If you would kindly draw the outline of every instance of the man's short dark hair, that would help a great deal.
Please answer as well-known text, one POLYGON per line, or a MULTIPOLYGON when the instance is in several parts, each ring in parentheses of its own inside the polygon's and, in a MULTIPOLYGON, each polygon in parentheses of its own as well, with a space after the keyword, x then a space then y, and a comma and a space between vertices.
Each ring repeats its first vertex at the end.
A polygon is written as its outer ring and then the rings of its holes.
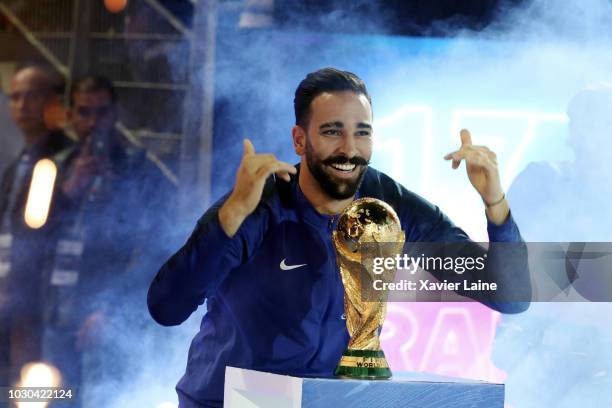
POLYGON ((313 100, 319 95, 325 92, 334 92, 351 91, 356 93, 365 95, 371 106, 371 99, 364 82, 356 74, 349 72, 327 67, 308 74, 300 83, 295 92, 294 105, 296 124, 306 129, 310 116, 310 106, 313 100))
POLYGON ((64 93, 65 82, 63 77, 50 65, 42 61, 25 61, 17 65, 12 77, 27 69, 33 69, 43 74, 45 78, 44 83, 40 84, 45 88, 43 91, 60 95, 64 93))
POLYGON ((105 77, 96 75, 87 75, 76 80, 73 84, 70 91, 70 106, 74 106, 74 94, 79 93, 92 93, 106 91, 110 96, 111 101, 113 104, 117 101, 116 92, 111 80, 105 77))

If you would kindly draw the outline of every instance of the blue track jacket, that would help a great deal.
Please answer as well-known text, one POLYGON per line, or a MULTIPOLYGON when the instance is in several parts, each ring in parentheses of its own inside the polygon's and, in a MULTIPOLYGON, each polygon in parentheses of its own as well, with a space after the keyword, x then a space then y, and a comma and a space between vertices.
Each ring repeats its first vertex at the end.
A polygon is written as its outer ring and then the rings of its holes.
MULTIPOLYGON (((292 176, 291 183, 272 177, 267 181, 260 204, 241 226, 233 238, 229 238, 220 227, 217 213, 227 196, 218 201, 202 217, 185 245, 163 265, 151 284, 148 295, 148 307, 153 318, 162 325, 179 325, 207 299, 207 312, 203 318, 200 330, 191 343, 186 371, 176 387, 181 408, 222 406, 225 366, 232 366, 303 377, 330 377, 349 341, 343 313, 343 288, 331 239, 337 216, 322 215, 312 207, 300 190, 296 176, 292 176), (281 265, 304 265, 290 270, 282 269, 281 265)), ((465 242, 484 254, 484 248, 471 243, 465 232, 458 228, 436 207, 377 170, 369 167, 358 192, 358 197, 374 197, 389 203, 397 212, 408 242, 465 242)), ((499 286, 514 290, 530 291, 525 244, 512 245, 512 254, 497 253, 493 245, 489 250, 483 278, 497 281, 499 286)), ((491 242, 523 242, 517 227, 510 215, 506 222, 499 226, 489 223, 488 232, 491 242)), ((477 299, 502 312, 524 311, 524 305, 496 303, 494 299, 477 299)))

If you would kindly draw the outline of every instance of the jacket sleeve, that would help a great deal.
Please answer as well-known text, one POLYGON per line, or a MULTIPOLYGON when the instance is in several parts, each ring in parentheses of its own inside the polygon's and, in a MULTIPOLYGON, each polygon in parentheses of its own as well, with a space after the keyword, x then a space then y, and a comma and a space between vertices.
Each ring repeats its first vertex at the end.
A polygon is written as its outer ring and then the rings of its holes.
POLYGON ((407 206, 411 209, 404 214, 408 228, 406 241, 423 242, 429 247, 430 256, 440 256, 439 251, 444 251, 443 256, 485 258, 483 270, 478 271, 474 270, 461 274, 451 271, 429 270, 437 279, 452 282, 488 282, 497 284, 497 291, 456 291, 461 295, 472 298, 502 313, 519 313, 527 309, 531 298, 531 283, 527 259, 527 249, 511 213, 503 224, 496 225, 488 221, 489 244, 488 249, 472 241, 464 231, 453 224, 451 220, 436 206, 419 197, 417 203, 407 206), (444 243, 443 247, 427 243, 444 243))
POLYGON ((178 325, 187 319, 207 297, 211 296, 231 271, 249 258, 261 240, 267 228, 268 212, 264 205, 260 204, 254 213, 247 217, 235 235, 231 238, 226 235, 219 222, 218 211, 225 200, 227 195, 210 208, 198 222, 193 232, 183 247, 170 258, 161 268, 150 285, 147 297, 147 302, 150 314, 159 324, 167 326, 178 325))
POLYGON ((487 260, 485 272, 486 278, 491 282, 496 282, 499 290, 483 302, 490 307, 503 313, 519 313, 528 309, 532 294, 531 280, 528 263, 528 254, 527 247, 522 238, 511 212, 506 221, 500 225, 496 225, 487 220, 487 228, 489 239, 489 248, 487 252, 487 260))

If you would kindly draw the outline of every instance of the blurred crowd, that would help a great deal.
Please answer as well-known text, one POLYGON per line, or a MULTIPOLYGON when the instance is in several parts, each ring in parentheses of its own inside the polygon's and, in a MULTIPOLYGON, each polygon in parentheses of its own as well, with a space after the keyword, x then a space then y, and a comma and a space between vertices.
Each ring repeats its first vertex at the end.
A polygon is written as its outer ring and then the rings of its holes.
POLYGON ((149 157, 145 149, 135 145, 117 128, 118 100, 111 81, 101 76, 89 75, 75 79, 68 91, 54 72, 44 65, 24 65, 16 69, 11 79, 7 96, 8 110, 22 140, 23 149, 4 166, 0 188, 0 386, 21 385, 24 367, 31 362, 44 360, 59 370, 62 385, 77 388, 108 379, 120 381, 123 367, 105 356, 119 353, 117 333, 133 333, 145 326, 147 319, 145 303, 146 291, 152 275, 166 258, 165 242, 174 214, 175 186, 149 157), (36 183, 38 164, 46 158, 52 162, 56 172, 36 183), (38 207, 43 213, 41 222, 33 222, 27 212, 38 207), (44 205, 44 196, 37 188, 50 190, 48 207, 44 205))

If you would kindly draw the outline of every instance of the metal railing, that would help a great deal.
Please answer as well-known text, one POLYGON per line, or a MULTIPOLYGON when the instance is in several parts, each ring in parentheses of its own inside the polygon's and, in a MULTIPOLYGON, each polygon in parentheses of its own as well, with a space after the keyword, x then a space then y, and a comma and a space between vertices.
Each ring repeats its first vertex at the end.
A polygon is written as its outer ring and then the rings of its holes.
MULTIPOLYGON (((129 94, 122 102, 122 107, 129 112, 135 112, 130 123, 136 129, 129 129, 122 124, 120 131, 133 142, 137 141, 141 147, 149 141, 165 141, 176 149, 182 138, 183 119, 180 119, 190 82, 187 62, 190 58, 192 36, 190 29, 157 0, 132 0, 121 14, 113 14, 104 9, 103 1, 85 0, 1 0, 0 12, 57 72, 65 77, 69 85, 79 65, 95 68, 96 73, 109 77, 123 95, 129 94), (173 127, 167 127, 159 120, 150 121, 151 118, 165 118, 179 123, 172 123, 173 127), (151 114, 143 115, 143 105, 151 110, 151 114), (83 33, 83 21, 87 22, 87 30, 83 33), (154 109, 168 110, 168 112, 153 112, 154 109), (137 116, 143 116, 139 121, 133 119, 137 116), (168 99, 174 103, 165 103, 168 99), (85 53, 78 54, 85 48, 85 53)), ((149 156, 172 182, 177 182, 177 176, 151 151, 149 156)))

